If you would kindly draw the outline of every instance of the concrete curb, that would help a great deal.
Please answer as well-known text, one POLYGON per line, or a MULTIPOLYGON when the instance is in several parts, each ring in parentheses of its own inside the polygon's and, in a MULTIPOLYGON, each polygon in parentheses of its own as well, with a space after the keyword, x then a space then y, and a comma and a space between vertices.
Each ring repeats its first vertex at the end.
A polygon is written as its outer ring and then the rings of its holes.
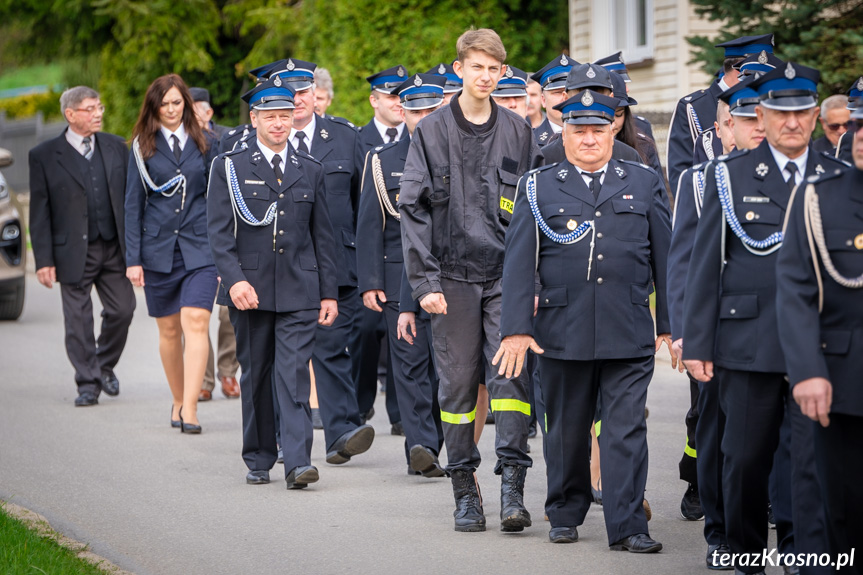
POLYGON ((106 573, 112 575, 134 575, 134 573, 124 570, 112 563, 107 559, 88 550, 88 544, 69 538, 53 529, 45 517, 37 513, 8 501, 0 500, 0 508, 4 509, 9 515, 21 521, 29 528, 36 531, 41 537, 53 539, 61 546, 71 550, 81 559, 97 567, 106 573))

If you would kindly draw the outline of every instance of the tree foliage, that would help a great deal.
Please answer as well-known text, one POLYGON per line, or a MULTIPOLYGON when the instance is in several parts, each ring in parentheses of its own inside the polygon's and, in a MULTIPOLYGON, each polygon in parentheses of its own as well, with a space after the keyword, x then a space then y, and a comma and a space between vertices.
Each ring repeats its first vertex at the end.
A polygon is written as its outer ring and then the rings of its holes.
POLYGON ((424 72, 435 64, 455 59, 455 39, 470 26, 495 28, 507 46, 509 63, 526 70, 535 70, 568 46, 567 0, 479 0, 467 6, 457 0, 107 0, 0 0, 0 61, 7 63, 63 62, 67 84, 97 84, 107 106, 106 128, 121 134, 130 134, 148 84, 158 76, 172 72, 182 75, 189 84, 209 88, 217 118, 232 124, 242 120, 239 97, 249 86, 248 70, 271 61, 292 56, 328 68, 334 77, 336 96, 331 112, 364 123, 370 115, 366 75, 402 63, 412 72, 424 72))
POLYGON ((783 59, 800 63, 820 70, 822 75, 820 90, 822 97, 846 92, 851 83, 863 73, 863 0, 803 0, 799 1, 777 0, 693 0, 698 16, 727 23, 718 38, 694 37, 687 39, 695 48, 695 61, 702 62, 706 72, 712 73, 721 65, 722 53, 712 45, 743 35, 774 33, 776 55, 783 59))

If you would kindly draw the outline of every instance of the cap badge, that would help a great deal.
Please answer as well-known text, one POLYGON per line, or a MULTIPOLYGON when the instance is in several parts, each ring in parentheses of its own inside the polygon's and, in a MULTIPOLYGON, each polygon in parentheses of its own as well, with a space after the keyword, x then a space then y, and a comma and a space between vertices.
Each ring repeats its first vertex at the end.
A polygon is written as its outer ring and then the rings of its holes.
POLYGON ((273 81, 273 84, 277 87, 281 87, 282 85, 282 81, 280 77, 281 76, 276 75, 273 81))
POLYGON ((596 73, 591 66, 585 74, 587 78, 591 78, 592 79, 596 77, 596 73))
POLYGON ((404 77, 405 75, 405 69, 400 66, 397 71, 397 75, 400 77, 404 77))
POLYGON ((618 177, 622 178, 626 176, 626 173, 621 166, 615 166, 615 171, 618 176, 618 177))
POLYGON ((821 164, 818 164, 815 169, 816 174, 821 174, 825 173, 825 170, 821 164))
POLYGON ((756 174, 762 178, 766 176, 769 171, 768 167, 765 163, 761 162, 756 168, 756 174))
POLYGON ((860 234, 856 236, 854 240, 854 244, 855 248, 859 250, 863 250, 863 234, 860 234))
POLYGON ((861 76, 858 81, 857 86, 857 88, 859 91, 863 91, 863 76, 861 76))
POLYGON ((441 63, 438 69, 438 73, 443 76, 446 72, 446 68, 444 64, 442 63, 441 63))
POLYGON ((295 69, 295 65, 291 58, 288 62, 287 65, 287 70, 292 71, 295 69))
POLYGON ((560 60, 560 64, 564 66, 568 65, 569 62, 566 56, 567 55, 562 55, 560 60))
POLYGON ((568 174, 568 170, 566 169, 561 169, 557 174, 557 179, 564 182, 568 174))
POLYGON ((418 87, 422 85, 422 79, 418 76, 420 75, 416 75, 414 81, 414 85, 418 87))
POLYGON ((766 51, 766 50, 762 50, 758 57, 758 62, 763 65, 768 63, 768 57, 766 51))
POLYGON ((576 220, 571 219, 567 222, 566 226, 568 230, 572 231, 576 229, 578 224, 576 220))
POLYGON ((583 106, 589 107, 593 105, 594 103, 594 99, 590 92, 589 91, 585 91, 582 96, 581 98, 581 102, 583 106))
POLYGON ((790 62, 789 62, 786 68, 785 73, 785 77, 789 80, 793 80, 796 76, 796 71, 790 62))
POLYGON ((327 130, 325 129, 321 129, 320 133, 321 137, 325 140, 328 139, 329 135, 327 130))
POLYGON ((513 76, 512 68, 508 66, 505 74, 507 78, 512 78, 513 76))

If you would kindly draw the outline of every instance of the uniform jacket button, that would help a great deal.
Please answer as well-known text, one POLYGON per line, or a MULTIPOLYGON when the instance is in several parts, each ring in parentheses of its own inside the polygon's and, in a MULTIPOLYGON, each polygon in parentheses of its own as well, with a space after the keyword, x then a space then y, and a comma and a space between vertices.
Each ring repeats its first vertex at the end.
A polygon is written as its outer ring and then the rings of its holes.
POLYGON ((283 254, 284 253, 284 249, 279 248, 281 249, 279 249, 279 254, 283 254))
POLYGON ((174 234, 178 234, 178 230, 176 228, 173 232, 174 234))
POLYGON ((180 168, 179 170, 178 168, 176 171, 177 174, 180 174, 181 172, 180 168))
POLYGON ((175 209, 175 213, 179 213, 180 210, 179 209, 175 209))
POLYGON ((285 214, 285 213, 283 210, 279 212, 280 217, 281 216, 284 216, 285 214))
POLYGON ((735 315, 736 313, 736 309, 732 308, 729 313, 732 315, 735 315))
POLYGON ((280 200, 282 198, 284 198, 284 194, 282 193, 280 193, 279 196, 280 200))
POLYGON ((597 217, 601 217, 601 211, 597 210, 595 213, 596 218, 597 217))
POLYGON ((603 237, 603 234, 600 232, 597 233, 597 238, 600 239, 604 238, 603 237))
POLYGON ((603 261, 604 257, 602 254, 600 254, 597 256, 597 260, 599 261, 603 261))
POLYGON ((601 277, 597 279, 597 284, 601 284, 603 283, 603 279, 601 277))
POLYGON ((284 235, 284 230, 279 230, 279 235, 281 235, 279 236, 284 235))

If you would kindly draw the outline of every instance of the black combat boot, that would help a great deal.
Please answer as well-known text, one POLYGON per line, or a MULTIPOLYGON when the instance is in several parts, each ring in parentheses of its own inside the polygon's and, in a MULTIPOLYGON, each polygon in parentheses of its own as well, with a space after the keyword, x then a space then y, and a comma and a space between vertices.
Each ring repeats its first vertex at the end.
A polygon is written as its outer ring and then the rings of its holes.
POLYGON ((524 506, 523 500, 524 486, 527 468, 523 466, 503 465, 501 479, 501 531, 508 532, 519 532, 532 524, 530 515, 524 506))
POLYGON ((485 531, 486 522, 473 472, 469 470, 454 470, 451 474, 456 508, 453 514, 455 518, 455 530, 461 532, 476 532, 485 531))

